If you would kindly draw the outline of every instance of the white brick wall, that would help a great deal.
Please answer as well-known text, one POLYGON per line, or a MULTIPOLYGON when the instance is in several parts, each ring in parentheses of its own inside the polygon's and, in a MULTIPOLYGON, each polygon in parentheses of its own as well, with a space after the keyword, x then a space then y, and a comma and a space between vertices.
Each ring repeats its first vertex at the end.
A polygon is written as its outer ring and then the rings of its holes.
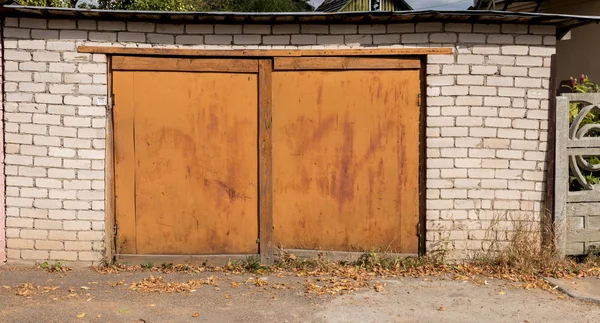
POLYGON ((458 257, 481 247, 484 232, 494 214, 505 212, 537 214, 542 210, 547 130, 549 58, 554 52, 553 27, 515 25, 423 24, 358 25, 170 25, 134 22, 52 20, 7 18, 5 25, 5 103, 7 251, 9 262, 30 262, 50 260, 75 261, 86 264, 102 260, 105 239, 104 188, 104 147, 106 106, 95 106, 96 99, 108 95, 105 55, 75 53, 80 45, 214 49, 341 49, 348 48, 449 47, 454 49, 454 55, 430 55, 427 66, 427 167, 426 178, 427 239, 429 250, 440 245, 447 236, 458 257))

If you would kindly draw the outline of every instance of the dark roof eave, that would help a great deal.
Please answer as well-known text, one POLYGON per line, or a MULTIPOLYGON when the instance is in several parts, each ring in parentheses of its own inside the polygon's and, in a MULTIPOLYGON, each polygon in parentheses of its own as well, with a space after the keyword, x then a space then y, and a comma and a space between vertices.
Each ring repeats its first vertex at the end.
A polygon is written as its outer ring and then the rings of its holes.
POLYGON ((224 22, 237 23, 272 23, 276 24, 295 23, 316 24, 331 23, 366 23, 439 22, 470 23, 475 20, 479 23, 485 23, 496 24, 500 23, 550 25, 562 30, 591 23, 600 23, 600 16, 583 16, 552 14, 493 11, 437 11, 431 10, 388 12, 356 12, 326 13, 322 12, 274 13, 201 12, 166 12, 144 11, 104 10, 33 7, 17 6, 11 5, 0 7, 0 14, 9 17, 84 19, 154 21, 163 21, 183 23, 220 23, 224 22))

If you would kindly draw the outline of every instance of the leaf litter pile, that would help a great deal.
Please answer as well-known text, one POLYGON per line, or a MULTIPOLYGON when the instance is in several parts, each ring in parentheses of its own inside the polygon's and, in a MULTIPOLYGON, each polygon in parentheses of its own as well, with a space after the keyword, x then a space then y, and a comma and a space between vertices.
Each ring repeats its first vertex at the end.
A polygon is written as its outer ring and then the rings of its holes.
MULTIPOLYGON (((594 276, 600 278, 600 261, 596 259, 582 263, 571 260, 554 261, 543 266, 526 267, 508 262, 488 261, 478 261, 451 263, 431 257, 409 258, 394 258, 372 253, 367 253, 354 262, 331 262, 321 257, 310 259, 298 259, 292 254, 287 254, 274 266, 261 266, 256 259, 230 263, 223 267, 214 267, 164 264, 159 267, 149 267, 115 265, 97 268, 98 273, 107 274, 134 271, 146 271, 162 273, 183 272, 181 273, 221 272, 227 275, 250 273, 257 275, 271 274, 278 277, 291 276, 307 278, 303 286, 307 294, 318 295, 339 295, 370 287, 377 292, 385 292, 385 284, 377 281, 378 278, 410 277, 418 278, 429 277, 450 277, 455 280, 468 281, 478 285, 486 285, 488 279, 499 279, 511 281, 526 289, 538 288, 552 291, 555 287, 546 282, 542 277, 566 278, 587 277, 594 276)), ((139 282, 130 284, 129 289, 141 292, 178 293, 192 292, 204 285, 218 286, 218 278, 214 276, 205 279, 188 281, 183 283, 167 282, 161 276, 150 276, 139 282)), ((253 287, 283 289, 292 287, 285 284, 271 284, 260 278, 249 278, 244 285, 253 287)), ((229 286, 236 289, 241 283, 231 282, 229 286)))
POLYGON ((130 290, 145 292, 168 293, 179 293, 194 292, 203 285, 219 286, 218 277, 212 276, 206 279, 195 280, 191 280, 187 282, 180 283, 170 282, 165 282, 164 278, 159 276, 149 276, 141 281, 132 283, 129 287, 130 290))

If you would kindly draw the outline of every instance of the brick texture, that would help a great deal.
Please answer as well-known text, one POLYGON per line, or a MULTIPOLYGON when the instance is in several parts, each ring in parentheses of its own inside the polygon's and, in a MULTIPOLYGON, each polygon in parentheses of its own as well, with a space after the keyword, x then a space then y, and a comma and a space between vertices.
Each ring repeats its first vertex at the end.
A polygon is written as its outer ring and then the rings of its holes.
POLYGON ((528 214, 538 218, 543 206, 548 105, 549 56, 555 52, 554 41, 546 40, 554 31, 551 27, 514 25, 496 26, 463 24, 323 25, 308 26, 300 25, 156 25, 152 23, 28 19, 26 24, 20 24, 17 18, 6 18, 5 39, 5 138, 6 212, 8 262, 65 261, 93 264, 102 260, 105 239, 104 186, 105 170, 103 161, 105 154, 104 141, 107 110, 98 99, 107 97, 107 68, 105 55, 76 53, 77 47, 83 45, 211 49, 326 49, 419 47, 437 43, 454 49, 454 55, 430 55, 427 60, 426 201, 427 249, 431 251, 446 245, 457 259, 482 248, 484 231, 488 228, 492 215, 500 213, 528 214))

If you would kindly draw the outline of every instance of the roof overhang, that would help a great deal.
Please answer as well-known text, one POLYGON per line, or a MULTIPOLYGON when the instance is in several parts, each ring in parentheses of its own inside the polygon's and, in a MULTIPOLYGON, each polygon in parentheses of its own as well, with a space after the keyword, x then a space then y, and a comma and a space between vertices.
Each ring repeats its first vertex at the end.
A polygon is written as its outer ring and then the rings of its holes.
POLYGON ((587 24, 600 23, 600 16, 583 16, 556 14, 530 13, 495 11, 440 11, 426 10, 391 12, 354 12, 332 13, 315 12, 273 13, 205 12, 171 12, 81 9, 35 7, 7 5, 0 8, 0 15, 7 17, 23 17, 57 19, 84 19, 163 22, 182 23, 214 23, 279 24, 298 23, 309 24, 360 24, 393 23, 441 22, 458 23, 511 24, 527 24, 555 26, 559 32, 565 32, 572 28, 587 24))

